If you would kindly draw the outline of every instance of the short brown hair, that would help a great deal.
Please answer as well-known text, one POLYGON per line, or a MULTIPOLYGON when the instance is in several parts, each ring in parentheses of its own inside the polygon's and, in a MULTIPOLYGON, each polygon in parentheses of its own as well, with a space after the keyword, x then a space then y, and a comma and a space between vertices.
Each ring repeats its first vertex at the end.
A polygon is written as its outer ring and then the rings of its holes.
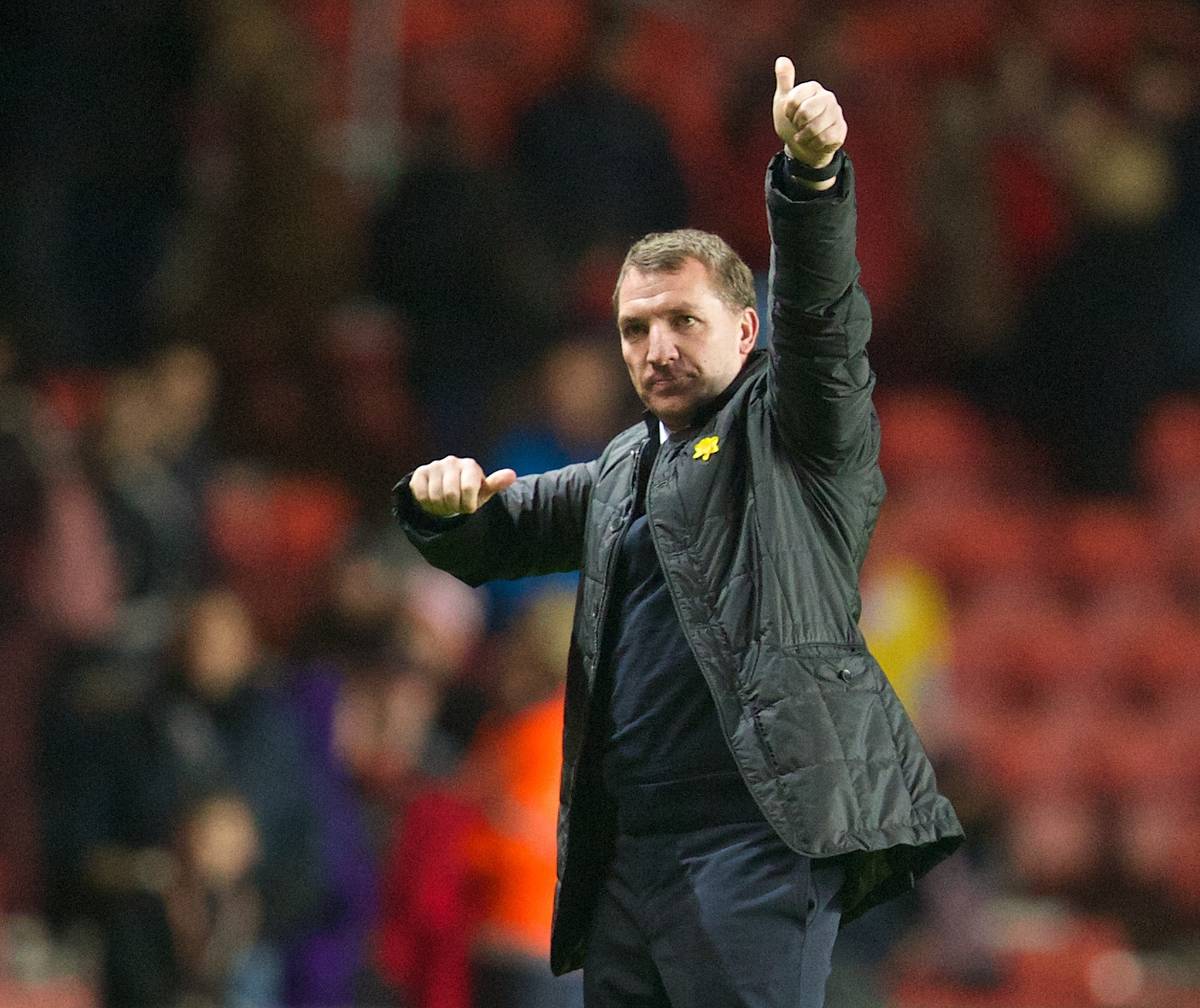
POLYGON ((724 239, 714 234, 695 229, 680 229, 675 231, 650 233, 634 243, 627 253, 619 272, 613 294, 614 315, 619 311, 619 290, 626 273, 632 268, 644 273, 673 273, 683 268, 687 259, 695 259, 706 267, 714 292, 734 311, 757 305, 753 277, 749 268, 724 239))

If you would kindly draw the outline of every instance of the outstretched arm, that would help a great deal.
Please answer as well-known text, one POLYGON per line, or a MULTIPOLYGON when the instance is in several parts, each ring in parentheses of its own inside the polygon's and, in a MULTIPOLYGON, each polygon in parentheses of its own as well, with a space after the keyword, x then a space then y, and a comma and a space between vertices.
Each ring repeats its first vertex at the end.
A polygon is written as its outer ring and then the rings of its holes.
POLYGON ((855 255, 856 217, 852 166, 840 151, 847 135, 846 121, 834 94, 813 80, 796 85, 792 62, 783 56, 776 63, 776 89, 772 108, 776 131, 788 151, 774 158, 767 175, 767 201, 772 240, 771 292, 773 393, 777 422, 787 448, 804 468, 829 474, 860 468, 875 463, 878 450, 878 430, 870 398, 874 380, 865 352, 871 326, 869 305, 858 282, 859 268, 855 255), (836 169, 836 176, 823 181, 810 181, 823 168, 836 169))
POLYGON ((587 505, 594 480, 596 463, 580 463, 538 475, 518 478, 511 468, 486 475, 475 460, 450 457, 422 466, 399 482, 393 491, 394 513, 410 541, 430 563, 473 585, 493 580, 572 570, 579 567, 587 505))

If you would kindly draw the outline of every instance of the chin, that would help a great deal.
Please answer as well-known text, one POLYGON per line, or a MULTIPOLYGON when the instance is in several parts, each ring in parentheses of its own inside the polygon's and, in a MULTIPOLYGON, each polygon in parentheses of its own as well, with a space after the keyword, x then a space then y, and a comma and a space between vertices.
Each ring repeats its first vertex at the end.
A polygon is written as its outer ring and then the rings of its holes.
POLYGON ((650 396, 642 399, 647 409, 656 416, 665 421, 667 417, 674 417, 679 412, 678 405, 668 398, 654 396, 650 396))
POLYGON ((667 410, 651 408, 650 412, 673 432, 686 428, 689 424, 690 413, 678 413, 673 410, 667 410))
POLYGON ((687 425, 689 419, 697 409, 698 403, 690 398, 675 396, 651 396, 643 400, 650 412, 656 416, 669 426, 681 427, 687 425))

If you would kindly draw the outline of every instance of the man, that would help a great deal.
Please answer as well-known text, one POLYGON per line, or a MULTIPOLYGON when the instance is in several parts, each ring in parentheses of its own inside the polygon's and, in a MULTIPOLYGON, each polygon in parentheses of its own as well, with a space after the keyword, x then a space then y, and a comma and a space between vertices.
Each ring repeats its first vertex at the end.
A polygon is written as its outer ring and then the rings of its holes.
POLYGON ((617 436, 596 461, 518 480, 510 469, 486 475, 473 460, 450 457, 420 468, 397 486, 396 513, 425 557, 469 582, 575 568, 582 570, 568 674, 552 968, 559 974, 582 966, 588 1008, 715 1008, 820 1006, 838 923, 899 892, 956 846, 962 834, 905 714, 858 630, 858 574, 883 495, 870 369, 864 352, 871 322, 854 255, 853 169, 841 150, 847 128, 835 97, 814 81, 796 85, 790 59, 777 60, 774 125, 786 148, 767 169, 767 202, 772 234, 772 349, 755 351, 758 322, 749 270, 720 239, 694 230, 647 236, 629 251, 614 296, 623 357, 648 413, 644 422, 617 436))

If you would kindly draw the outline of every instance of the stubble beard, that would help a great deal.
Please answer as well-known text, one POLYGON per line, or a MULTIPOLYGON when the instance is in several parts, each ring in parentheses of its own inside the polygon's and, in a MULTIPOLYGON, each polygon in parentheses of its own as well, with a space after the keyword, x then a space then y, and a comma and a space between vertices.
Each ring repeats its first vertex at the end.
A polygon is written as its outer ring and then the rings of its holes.
POLYGON ((671 391, 663 392, 663 386, 656 387, 652 384, 643 390, 640 397, 648 410, 665 424, 670 430, 679 430, 688 426, 703 398, 693 383, 685 376, 673 380, 665 387, 671 391))

